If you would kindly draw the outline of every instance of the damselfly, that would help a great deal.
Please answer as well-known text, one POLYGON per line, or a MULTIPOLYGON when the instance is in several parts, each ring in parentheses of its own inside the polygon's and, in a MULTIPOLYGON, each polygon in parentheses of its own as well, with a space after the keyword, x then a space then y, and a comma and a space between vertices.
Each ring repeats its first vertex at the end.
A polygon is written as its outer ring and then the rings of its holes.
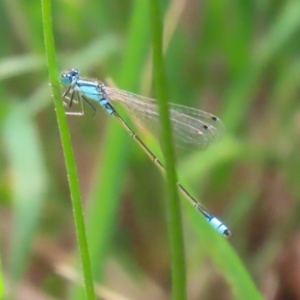
MULTIPOLYGON (((108 87, 104 83, 94 80, 81 78, 78 69, 72 69, 63 73, 60 78, 60 82, 66 89, 63 94, 64 103, 71 107, 74 102, 79 102, 81 108, 81 112, 66 112, 66 114, 73 115, 84 115, 85 111, 85 104, 89 105, 96 113, 96 109, 91 101, 96 101, 104 108, 109 115, 113 115, 121 124, 161 171, 165 172, 165 168, 160 161, 128 125, 118 113, 113 106, 110 101, 114 101, 119 102, 124 105, 135 118, 139 122, 156 134, 160 131, 159 116, 156 101, 153 99, 141 96, 125 91, 108 87)), ((169 104, 170 115, 174 139, 175 142, 178 146, 195 144, 202 148, 206 148, 211 143, 220 139, 224 128, 220 119, 208 113, 196 109, 174 104, 169 104)), ((178 189, 205 218, 218 232, 227 237, 231 235, 230 231, 223 223, 210 213, 193 197, 189 193, 178 181, 177 183, 178 189)))

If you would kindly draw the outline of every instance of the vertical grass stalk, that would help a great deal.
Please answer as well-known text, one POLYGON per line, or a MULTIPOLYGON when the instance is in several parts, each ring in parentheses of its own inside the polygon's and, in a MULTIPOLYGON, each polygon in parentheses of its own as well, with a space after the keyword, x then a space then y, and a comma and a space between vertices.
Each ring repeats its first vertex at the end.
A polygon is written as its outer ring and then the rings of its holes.
POLYGON ((86 236, 85 229, 78 179, 74 156, 71 144, 67 121, 61 97, 57 88, 59 85, 55 51, 53 33, 51 13, 51 0, 41 0, 42 8, 43 30, 46 55, 49 73, 50 82, 52 86, 52 90, 58 125, 61 139, 68 177, 71 197, 78 244, 81 258, 86 296, 88 300, 95 299, 95 296, 91 271, 91 267, 86 236))
POLYGON ((176 184, 177 182, 177 178, 174 164, 175 156, 172 139, 170 117, 169 119, 167 88, 167 83, 163 60, 162 33, 162 21, 159 4, 159 0, 150 0, 149 4, 152 34, 153 57, 154 82, 155 86, 156 96, 158 100, 160 119, 162 131, 162 147, 165 157, 167 176, 167 181, 168 203, 167 207, 168 215, 168 232, 171 251, 172 279, 172 299, 181 300, 186 299, 186 281, 183 237, 181 220, 180 203, 176 184))

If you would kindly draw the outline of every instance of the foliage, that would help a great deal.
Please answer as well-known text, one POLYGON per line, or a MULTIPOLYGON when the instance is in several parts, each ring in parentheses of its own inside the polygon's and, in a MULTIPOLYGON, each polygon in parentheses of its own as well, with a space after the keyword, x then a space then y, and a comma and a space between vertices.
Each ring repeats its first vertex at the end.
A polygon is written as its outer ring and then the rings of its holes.
MULTIPOLYGON (((300 291, 297 282, 299 259, 297 253, 299 245, 298 223, 299 207, 299 105, 300 59, 299 55, 300 3, 294 0, 278 2, 264 1, 219 1, 193 2, 176 0, 163 3, 165 55, 169 97, 174 102, 202 109, 220 117, 227 128, 223 140, 201 152, 194 149, 177 157, 177 173, 183 185, 232 230, 232 236, 228 241, 218 235, 183 198, 182 210, 187 278, 188 299, 260 299, 257 287, 268 299, 300 298, 300 291)), ((16 299, 29 299, 38 294, 40 298, 83 299, 77 260, 77 244, 65 165, 49 84, 42 31, 40 2, 16 1, 0 2, 0 42, 1 144, 0 219, 2 239, 0 290, 3 294, 2 276, 10 283, 5 289, 8 294, 14 291, 16 299)), ((165 202, 166 196, 163 177, 117 122, 99 109, 95 117, 89 112, 82 118, 68 118, 81 190, 93 278, 97 284, 96 292, 102 298, 125 297, 129 299, 170 299, 170 265, 165 202)), ((54 1, 52 5, 54 36, 60 71, 74 67, 79 68, 83 76, 99 79, 123 89, 153 97, 150 61, 151 42, 147 1, 54 1)), ((136 128, 144 142, 162 159, 158 144, 146 130, 136 128)), ((121 115, 132 124, 126 112, 118 107, 121 115)))

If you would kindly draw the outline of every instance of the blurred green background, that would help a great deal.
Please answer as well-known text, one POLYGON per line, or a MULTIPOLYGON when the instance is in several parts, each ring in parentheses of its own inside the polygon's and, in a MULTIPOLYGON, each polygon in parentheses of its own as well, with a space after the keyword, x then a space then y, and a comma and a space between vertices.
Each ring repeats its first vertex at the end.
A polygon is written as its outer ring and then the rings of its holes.
MULTIPOLYGON (((300 121, 299 99, 300 67, 300 1, 200 1, 174 0, 163 1, 165 58, 170 101, 212 112, 223 120, 226 130, 222 141, 201 152, 196 149, 178 156, 177 169, 180 180, 209 210, 222 219, 232 231, 232 237, 228 240, 235 252, 218 235, 207 236, 202 219, 183 198, 182 207, 187 276, 188 299, 242 299, 238 291, 243 287, 243 278, 238 279, 240 265, 234 265, 239 258, 263 296, 268 299, 300 299, 299 173, 300 121)), ((1 167, 0 188, 1 262, 6 294, 15 299, 83 299, 80 283, 75 232, 67 178, 48 77, 43 39, 40 2, 35 1, 5 0, 0 2, 0 91, 1 167)), ((92 112, 81 118, 68 117, 79 176, 94 277, 100 299, 170 299, 170 267, 168 246, 164 180, 157 169, 115 120, 110 118, 100 108, 93 119, 92 112)), ((53 22, 58 62, 61 71, 75 67, 86 77, 93 77, 143 95, 156 97, 152 89, 149 14, 146 1, 53 0, 53 22)), ((137 129, 148 146, 162 159, 158 144, 145 129, 137 129)), ((127 113, 120 108, 120 114, 132 124, 127 113)))

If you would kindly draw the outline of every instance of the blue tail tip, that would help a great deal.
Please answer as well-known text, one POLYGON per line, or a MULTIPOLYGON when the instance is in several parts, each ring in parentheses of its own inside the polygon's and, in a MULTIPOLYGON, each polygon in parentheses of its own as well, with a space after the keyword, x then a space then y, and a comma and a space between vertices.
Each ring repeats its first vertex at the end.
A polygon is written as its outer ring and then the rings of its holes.
POLYGON ((230 237, 231 235, 231 234, 230 230, 226 229, 223 231, 223 235, 226 237, 230 237))

